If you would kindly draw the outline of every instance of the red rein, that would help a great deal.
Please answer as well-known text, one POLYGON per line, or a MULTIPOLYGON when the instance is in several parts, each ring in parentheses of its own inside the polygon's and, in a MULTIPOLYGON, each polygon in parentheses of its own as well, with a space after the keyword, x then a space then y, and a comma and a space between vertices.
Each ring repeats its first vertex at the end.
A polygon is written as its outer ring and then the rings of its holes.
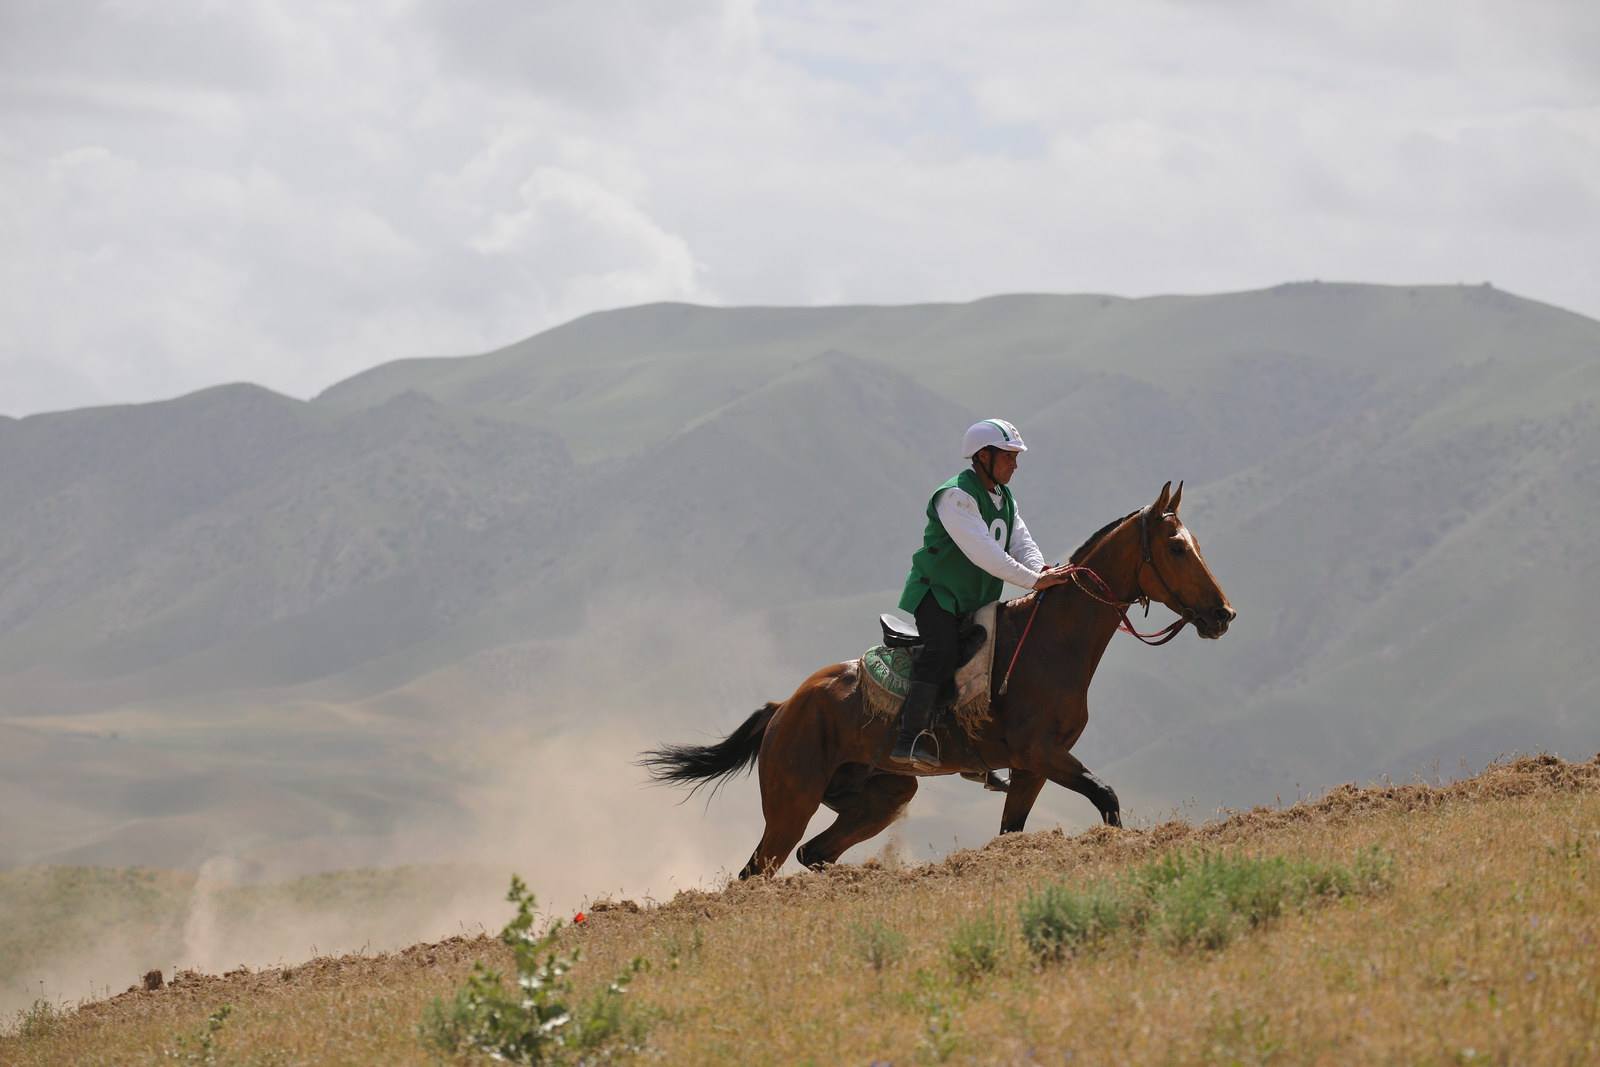
MULTIPOLYGON (((1134 627, 1128 614, 1128 606, 1110 599, 1111 593, 1108 585, 1089 567, 1078 565, 1068 565, 1066 572, 1080 590, 1093 599, 1118 611, 1120 615, 1118 629, 1131 635, 1150 646, 1159 646, 1171 641, 1188 622, 1188 618, 1179 618, 1163 629, 1149 634, 1142 634, 1134 627), (1079 575, 1086 575, 1104 592, 1104 596, 1098 595, 1083 585, 1079 575)), ((1008 689, 1009 681, 1023 646, 1030 631, 1040 603, 1046 590, 1042 590, 1036 597, 1027 622, 1012 656, 998 693, 1003 696, 1008 689)))

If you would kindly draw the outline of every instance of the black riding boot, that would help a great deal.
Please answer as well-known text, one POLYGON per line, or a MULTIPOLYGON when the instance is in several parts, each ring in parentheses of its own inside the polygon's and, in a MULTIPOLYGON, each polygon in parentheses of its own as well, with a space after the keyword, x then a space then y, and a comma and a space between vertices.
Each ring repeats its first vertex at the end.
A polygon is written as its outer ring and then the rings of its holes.
POLYGON ((889 758, 890 763, 930 772, 939 768, 939 759, 937 742, 928 730, 938 687, 933 683, 912 681, 901 710, 897 740, 889 758))

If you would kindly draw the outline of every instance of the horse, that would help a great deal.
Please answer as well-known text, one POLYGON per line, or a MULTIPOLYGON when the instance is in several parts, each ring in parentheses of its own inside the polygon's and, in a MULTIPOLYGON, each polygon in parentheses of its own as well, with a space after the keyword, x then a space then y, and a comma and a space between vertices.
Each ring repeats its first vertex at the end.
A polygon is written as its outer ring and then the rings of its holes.
POLYGON ((886 764, 896 731, 895 719, 869 716, 863 703, 860 659, 826 666, 810 676, 785 701, 766 703, 723 740, 706 746, 670 745, 644 753, 640 762, 655 781, 716 787, 757 764, 765 830, 739 878, 772 875, 795 849, 820 804, 837 813, 832 825, 799 847, 796 859, 811 870, 836 862, 847 849, 880 833, 898 817, 917 790, 918 773, 979 775, 1004 766, 1012 771, 1000 822, 1000 834, 1020 832, 1046 780, 1089 798, 1107 825, 1121 826, 1118 795, 1070 753, 1087 724, 1089 683, 1113 635, 1121 628, 1153 644, 1167 642, 1188 624, 1204 639, 1219 639, 1237 616, 1179 515, 1182 491, 1166 483, 1154 503, 1102 526, 1070 558, 1072 581, 998 605, 990 717, 969 733, 948 719, 934 730, 942 760, 938 769, 922 772, 886 764), (1158 635, 1139 635, 1127 617, 1129 607, 1160 601, 1180 617, 1158 635))

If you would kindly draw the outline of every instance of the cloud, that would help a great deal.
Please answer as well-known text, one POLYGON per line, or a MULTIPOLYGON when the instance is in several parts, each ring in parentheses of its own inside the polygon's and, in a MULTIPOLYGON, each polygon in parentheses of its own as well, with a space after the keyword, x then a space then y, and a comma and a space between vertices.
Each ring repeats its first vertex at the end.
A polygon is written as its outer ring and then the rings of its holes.
POLYGON ((0 281, 0 413, 99 401, 147 399, 243 377, 298 396, 391 357, 485 351, 589 310, 659 299, 795 304, 969 298, 1000 291, 1216 291, 1312 276, 1401 283, 1479 279, 1595 315, 1600 271, 1584 237, 1600 228, 1600 73, 1592 62, 1600 21, 1590 5, 1544 5, 1516 14, 1498 5, 1138 4, 1091 8, 1018 0, 975 10, 907 5, 696 3, 391 3, 361 8, 12 3, 0 17, 0 281))
POLYGON ((447 73, 482 83, 495 91, 519 91, 582 109, 607 109, 634 105, 662 87, 675 64, 693 59, 700 50, 718 51, 717 36, 727 21, 721 4, 708 0, 661 4, 643 0, 559 0, 537 4, 507 3, 503 0, 430 0, 419 5, 422 27, 447 73))
POLYGON ((475 251, 500 260, 532 284, 532 292, 546 294, 545 302, 559 315, 571 316, 605 302, 641 302, 665 297, 687 299, 699 296, 694 260, 684 239, 662 230, 639 205, 588 175, 556 167, 540 166, 519 186, 520 207, 495 214, 470 242, 475 251))

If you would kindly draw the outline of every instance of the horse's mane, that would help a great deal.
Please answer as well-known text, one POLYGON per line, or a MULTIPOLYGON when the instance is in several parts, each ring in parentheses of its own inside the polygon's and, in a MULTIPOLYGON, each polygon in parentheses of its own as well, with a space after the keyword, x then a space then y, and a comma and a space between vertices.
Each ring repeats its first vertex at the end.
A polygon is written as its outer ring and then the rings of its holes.
POLYGON ((1069 558, 1070 564, 1080 564, 1085 557, 1114 529, 1138 513, 1138 509, 1117 519, 1112 520, 1089 537, 1069 558))

